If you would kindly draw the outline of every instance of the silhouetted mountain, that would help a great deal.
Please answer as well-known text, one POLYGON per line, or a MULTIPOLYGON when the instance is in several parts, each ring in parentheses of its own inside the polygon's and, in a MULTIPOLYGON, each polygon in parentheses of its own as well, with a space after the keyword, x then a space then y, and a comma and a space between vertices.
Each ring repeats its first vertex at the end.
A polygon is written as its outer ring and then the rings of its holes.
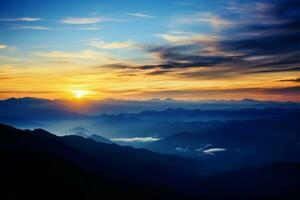
POLYGON ((0 117, 0 123, 21 128, 28 128, 41 127, 45 126, 41 123, 39 123, 35 121, 24 118, 19 117, 15 117, 3 116, 4 117, 0 117))
POLYGON ((300 164, 298 163, 280 162, 257 168, 245 168, 208 177, 199 183, 193 186, 198 189, 199 199, 231 199, 238 200, 242 199, 247 200, 278 200, 287 199, 294 200, 299 199, 300 195, 299 189, 300 187, 300 164))
POLYGON ((143 199, 157 199, 161 198, 184 199, 181 195, 173 191, 158 187, 149 187, 136 185, 132 185, 128 180, 128 184, 116 182, 94 174, 86 170, 84 170, 79 166, 60 157, 45 152, 19 149, 12 149, 0 148, 0 158, 1 162, 0 169, 0 200, 22 200, 27 199, 34 200, 47 199, 51 200, 56 199, 76 199, 80 200, 85 199, 118 199, 122 198, 139 199, 143 196, 143 199))
POLYGON ((88 138, 89 137, 94 133, 84 128, 80 127, 76 127, 71 129, 70 129, 66 131, 66 134, 69 135, 75 135, 80 136, 84 138, 88 138))
POLYGON ((99 142, 111 144, 114 143, 112 141, 99 135, 94 134, 89 137, 89 138, 97 142, 99 142))
POLYGON ((118 126, 131 124, 134 123, 142 123, 143 121, 137 117, 133 116, 115 115, 103 115, 101 116, 101 120, 97 125, 101 126, 102 125, 111 125, 113 126, 118 125, 118 126))
POLYGON ((261 101, 246 99, 238 101, 230 100, 227 101, 223 100, 217 100, 195 101, 188 101, 176 100, 167 98, 163 100, 159 99, 153 99, 141 101, 118 100, 114 99, 107 99, 93 103, 88 113, 92 114, 105 113, 111 114, 130 113, 136 113, 141 112, 147 110, 152 110, 159 111, 171 108, 197 109, 208 110, 213 110, 236 109, 261 108, 279 107, 290 108, 300 108, 300 106, 298 103, 290 102, 261 101))
POLYGON ((58 137, 40 129, 32 131, 27 130, 23 131, 6 126, 0 124, 0 149, 24 151, 45 152, 51 155, 57 156, 80 167, 90 173, 96 174, 105 180, 114 181, 131 186, 137 184, 145 188, 162 188, 180 186, 177 184, 173 184, 171 180, 176 180, 180 182, 188 183, 191 176, 189 172, 193 171, 193 176, 197 176, 199 172, 196 167, 192 164, 194 162, 175 156, 167 156, 140 149, 135 149, 131 147, 123 147, 113 144, 108 144, 96 142, 90 139, 86 139, 76 136, 72 136, 58 137), (188 173, 179 174, 185 171, 188 173))
POLYGON ((154 122, 161 121, 181 121, 186 122, 197 121, 220 120, 231 120, 236 119, 241 120, 263 118, 273 118, 284 117, 288 115, 294 115, 300 113, 300 109, 294 109, 284 108, 276 107, 278 108, 272 107, 274 108, 267 108, 259 109, 255 108, 247 109, 233 109, 211 110, 203 110, 197 109, 193 110, 189 110, 181 108, 172 109, 168 109, 160 111, 144 111, 140 113, 134 114, 121 114, 116 116, 121 116, 126 118, 133 117, 138 118, 145 121, 150 121, 154 122))
POLYGON ((104 114, 99 117, 99 122, 94 124, 91 128, 96 131, 103 133, 105 137, 158 137, 163 138, 171 135, 175 133, 183 132, 198 133, 223 126, 228 120, 236 119, 241 120, 267 119, 278 120, 288 118, 295 118, 299 116, 300 110, 298 109, 275 108, 234 110, 188 110, 179 108, 177 109, 169 109, 162 111, 146 111, 135 114, 126 114, 112 115, 104 114), (200 122, 199 119, 203 119, 200 122))
POLYGON ((258 168, 243 169, 212 176, 203 176, 200 165, 192 161, 175 156, 169 156, 151 152, 143 149, 137 149, 110 144, 99 143, 92 140, 76 136, 57 137, 41 129, 37 129, 33 131, 16 129, 5 125, 0 125, 0 158, 1 162, 0 169, 0 196, 2 200, 25 199, 55 199, 59 198, 78 199, 93 199, 97 198, 110 199, 116 198, 143 199, 209 199, 216 200, 221 198, 228 199, 296 199, 298 195, 300 164, 282 162, 277 164, 258 168))
POLYGON ((246 99, 239 101, 210 100, 204 101, 183 101, 171 99, 168 98, 163 100, 158 99, 141 101, 135 101, 111 99, 106 99, 98 101, 90 100, 85 100, 83 105, 79 102, 57 99, 59 100, 51 100, 25 97, 27 98, 13 98, 4 100, 0 100, 0 113, 6 111, 10 112, 12 116, 24 117, 26 113, 32 113, 32 118, 36 116, 37 110, 44 111, 48 111, 49 113, 46 112, 40 113, 43 118, 50 118, 63 116, 68 117, 84 117, 77 114, 76 113, 95 115, 103 113, 113 114, 128 113, 136 113, 148 110, 152 110, 159 111, 171 108, 181 108, 193 110, 195 109, 208 110, 240 109, 259 108, 270 108, 274 107, 293 108, 300 108, 300 103, 288 102, 261 101, 246 99), (61 114, 56 112, 61 111, 61 114))
POLYGON ((20 105, 22 104, 25 105, 38 105, 48 103, 52 101, 50 100, 41 98, 29 97, 25 97, 21 98, 11 98, 4 100, 2 100, 2 103, 6 104, 17 103, 20 105))
POLYGON ((285 118, 286 115, 299 112, 299 104, 288 102, 264 102, 252 100, 234 101, 197 101, 193 102, 172 100, 168 99, 167 100, 133 101, 129 101, 110 99, 99 101, 86 100, 82 101, 53 100, 30 98, 24 98, 14 99, 0 100, 0 122, 22 128, 36 128, 41 127, 59 135, 65 135, 65 130, 78 126, 86 127, 96 133, 108 138, 121 137, 165 137, 178 132, 199 132, 206 128, 217 125, 217 123, 200 123, 197 121, 223 121, 236 119, 241 120, 245 120, 261 118, 285 118), (121 113, 121 114, 100 114, 105 112, 109 113, 121 113), (123 113, 121 112, 127 111, 131 113, 123 113), (95 114, 93 116, 84 114, 95 114), (132 113, 140 111, 139 113, 132 113))
POLYGON ((215 164, 220 161, 223 161, 222 168, 226 166, 230 168, 238 168, 242 166, 263 164, 278 161, 300 161, 299 154, 299 144, 300 140, 299 138, 300 128, 298 115, 280 120, 264 120, 232 121, 225 122, 218 127, 208 129, 201 132, 185 133, 174 134, 164 139, 152 143, 143 147, 156 152, 170 154, 175 154, 186 157, 196 158, 201 160, 205 160, 204 165, 213 169, 215 164))
POLYGON ((97 134, 96 134, 89 130, 85 128, 80 127, 77 127, 70 129, 66 131, 66 134, 69 135, 74 135, 79 136, 85 138, 89 138, 97 142, 107 143, 112 144, 113 142, 108 139, 105 138, 97 134))
POLYGON ((9 113, 9 116, 16 117, 39 121, 42 120, 75 119, 80 119, 88 117, 77 113, 73 110, 68 111, 68 107, 64 108, 60 106, 57 101, 44 99, 31 98, 25 97, 27 98, 22 98, 18 99, 14 98, 9 99, 0 101, 0 116, 7 116, 9 113))

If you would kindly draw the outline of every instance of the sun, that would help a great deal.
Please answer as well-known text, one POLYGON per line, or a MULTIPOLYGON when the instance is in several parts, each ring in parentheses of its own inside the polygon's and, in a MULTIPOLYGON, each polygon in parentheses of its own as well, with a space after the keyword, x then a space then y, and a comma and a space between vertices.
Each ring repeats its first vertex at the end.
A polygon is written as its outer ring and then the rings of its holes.
POLYGON ((75 90, 73 91, 75 98, 80 99, 87 95, 88 92, 84 90, 75 90))

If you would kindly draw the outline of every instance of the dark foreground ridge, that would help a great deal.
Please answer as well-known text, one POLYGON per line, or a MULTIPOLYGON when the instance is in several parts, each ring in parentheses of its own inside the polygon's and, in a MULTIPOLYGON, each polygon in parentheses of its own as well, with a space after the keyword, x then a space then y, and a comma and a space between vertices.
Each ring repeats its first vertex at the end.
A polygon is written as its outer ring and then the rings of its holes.
POLYGON ((259 199, 297 199, 299 195, 299 185, 300 165, 296 163, 279 162, 259 168, 242 169, 211 176, 207 176, 201 172, 201 164, 178 156, 164 155, 141 149, 136 149, 129 147, 122 147, 115 144, 107 144, 76 136, 58 137, 41 129, 32 131, 16 129, 5 125, 0 125, 0 199, 6 200, 21 199, 110 199, 118 198, 127 199, 259 199))

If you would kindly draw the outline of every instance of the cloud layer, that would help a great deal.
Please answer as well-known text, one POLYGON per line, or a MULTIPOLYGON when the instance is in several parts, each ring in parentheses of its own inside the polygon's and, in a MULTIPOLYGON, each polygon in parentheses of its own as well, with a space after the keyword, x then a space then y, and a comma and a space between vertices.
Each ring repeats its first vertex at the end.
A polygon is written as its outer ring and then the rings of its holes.
MULTIPOLYGON (((246 6, 236 5, 230 5, 227 9, 227 15, 223 13, 224 16, 217 16, 213 14, 205 13, 198 13, 177 19, 176 23, 187 25, 192 24, 199 27, 201 30, 201 25, 206 24, 210 25, 214 32, 210 34, 183 32, 158 34, 156 35, 169 43, 165 45, 151 45, 144 48, 148 53, 156 55, 162 63, 158 65, 153 65, 141 66, 141 69, 146 70, 156 69, 156 74, 160 73, 167 73, 166 69, 199 68, 207 67, 213 68, 218 76, 227 75, 229 70, 235 74, 256 73, 283 72, 292 70, 299 71, 300 55, 299 27, 300 21, 300 5, 299 1, 291 0, 285 1, 276 1, 273 3, 251 3, 246 6), (221 71, 216 68, 222 68, 227 70, 221 71), (248 11, 251 7, 251 12, 248 11)), ((185 73, 185 76, 198 76, 192 72, 191 74, 185 73)), ((214 77, 214 72, 210 74, 214 77)), ((197 73, 201 76, 202 72, 197 73)))
POLYGON ((203 150, 203 153, 211 155, 214 155, 218 152, 223 152, 227 150, 224 148, 210 148, 212 149, 203 150))
POLYGON ((130 142, 128 143, 137 142, 143 142, 141 143, 150 142, 154 142, 160 140, 161 140, 161 138, 149 137, 136 137, 132 138, 115 138, 109 139, 116 142, 130 142))
POLYGON ((155 18, 155 16, 143 13, 127 13, 128 16, 131 16, 141 18, 146 18, 151 19, 155 18))

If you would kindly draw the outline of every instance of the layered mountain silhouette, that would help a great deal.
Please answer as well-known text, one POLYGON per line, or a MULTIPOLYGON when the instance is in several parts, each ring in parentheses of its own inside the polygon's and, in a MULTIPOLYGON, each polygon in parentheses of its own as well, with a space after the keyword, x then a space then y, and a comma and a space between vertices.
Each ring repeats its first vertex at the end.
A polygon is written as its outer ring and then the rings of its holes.
POLYGON ((12 98, 4 100, 0 100, 0 113, 9 113, 14 116, 22 117, 26 117, 26 114, 31 114, 31 118, 38 116, 46 119, 56 117, 80 118, 88 114, 93 115, 97 115, 100 113, 116 114, 127 113, 136 113, 146 111, 157 111, 180 108, 191 110, 197 109, 204 110, 222 110, 227 109, 231 110, 244 109, 249 109, 253 108, 257 109, 278 107, 291 108, 300 108, 299 103, 289 102, 261 101, 246 99, 239 101, 212 100, 202 101, 182 101, 171 99, 156 99, 141 101, 134 101, 111 99, 106 99, 97 101, 86 99, 84 104, 76 103, 62 99, 52 100, 28 97, 23 98, 12 98), (48 112, 38 113, 37 110, 47 111, 48 112))
POLYGON ((75 135, 80 136, 84 138, 87 138, 93 134, 92 132, 82 127, 76 127, 72 128, 66 131, 67 134, 70 135, 75 135))
POLYGON ((300 165, 292 162, 279 162, 258 168, 251 168, 229 171, 211 176, 207 176, 201 168, 201 163, 175 156, 155 153, 142 149, 137 149, 98 142, 78 136, 69 136, 59 137, 41 129, 37 129, 32 131, 16 129, 5 125, 0 125, 0 145, 1 163, 0 198, 5 200, 16 199, 56 199, 60 198, 77 199, 104 199, 119 198, 142 199, 219 199, 223 197, 229 199, 296 199, 298 194, 300 165), (239 184, 244 181, 248 184, 239 184))
POLYGON ((300 131, 299 122, 300 116, 296 115, 280 119, 263 119, 239 121, 237 120, 225 122, 218 126, 201 131, 195 131, 190 133, 184 132, 172 135, 161 140, 150 143, 145 148, 156 152, 168 154, 176 154, 185 157, 198 159, 203 161, 204 165, 209 169, 215 168, 216 166, 225 169, 228 167, 234 169, 244 166, 255 166, 274 162, 279 160, 292 162, 296 161, 300 161, 299 152, 299 135, 300 131), (222 166, 216 164, 222 161, 222 166))
POLYGON ((70 129, 66 131, 67 135, 74 135, 79 136, 85 138, 89 138, 95 141, 105 143, 112 144, 113 142, 106 138, 99 135, 100 134, 95 134, 95 133, 85 128, 81 127, 76 127, 71 129, 70 129))
POLYGON ((89 137, 89 138, 97 142, 106 143, 110 144, 114 143, 110 140, 106 138, 99 135, 94 134, 90 136, 89 137))
MULTIPOLYGON (((109 196, 119 195, 116 191, 128 193, 137 199, 139 194, 143 194, 138 191, 151 190, 157 191, 155 196, 164 194, 164 188, 171 187, 172 183, 171 179, 177 179, 181 181, 188 181, 188 174, 184 175, 180 175, 180 171, 195 171, 196 168, 192 164, 192 162, 176 156, 166 156, 144 150, 138 150, 131 147, 123 147, 113 144, 108 144, 96 142, 90 139, 85 139, 78 136, 72 136, 58 137, 47 132, 41 129, 37 129, 33 131, 26 130, 24 131, 7 126, 1 124, 0 129, 1 136, 0 145, 1 150, 8 160, 4 160, 7 166, 6 171, 1 170, 1 172, 8 173, 7 171, 14 162, 26 162, 27 157, 37 163, 42 162, 42 167, 47 168, 48 163, 50 166, 49 170, 55 170, 50 173, 46 172, 46 178, 50 178, 51 174, 56 172, 56 166, 52 162, 57 163, 58 167, 58 175, 69 184, 63 185, 71 191, 72 181, 68 175, 64 176, 64 170, 74 170, 74 176, 80 178, 86 174, 92 174, 92 176, 83 177, 85 178, 102 182, 112 185, 110 190, 115 192, 109 196), (20 155, 11 160, 9 155, 20 155)), ((2 195, 9 198, 7 191, 14 192, 20 196, 17 198, 22 198, 22 193, 18 194, 18 189, 23 190, 20 184, 20 188, 10 188, 1 191, 2 195)), ((53 192, 50 184, 55 182, 51 178, 50 182, 43 180, 42 182, 45 187, 43 191, 53 192)), ((93 185, 88 185, 81 189, 79 187, 80 196, 84 195, 87 191, 89 187, 96 187, 93 185)), ((40 167, 33 162, 31 171, 33 177, 38 178, 38 174, 35 175, 34 167, 40 167)), ((99 196, 103 195, 106 191, 99 185, 99 196)), ((8 179, 16 172, 14 170, 9 172, 8 179)), ((31 191, 29 195, 34 194, 34 187, 30 185, 31 191)), ((28 173, 22 169, 22 165, 18 165, 21 172, 28 173)), ((17 178, 11 182, 18 182, 18 177, 14 177, 17 178)), ((61 180, 57 179, 60 184, 64 184, 61 180)), ((77 186, 82 184, 74 182, 77 186)), ((6 165, 1 165, 1 167, 5 167, 6 165)), ((154 196, 150 194, 149 198, 154 196)), ((173 196, 173 192, 169 194, 173 196)), ((28 185, 30 183, 28 178, 28 185)), ((72 194, 71 196, 77 196, 72 194)))

